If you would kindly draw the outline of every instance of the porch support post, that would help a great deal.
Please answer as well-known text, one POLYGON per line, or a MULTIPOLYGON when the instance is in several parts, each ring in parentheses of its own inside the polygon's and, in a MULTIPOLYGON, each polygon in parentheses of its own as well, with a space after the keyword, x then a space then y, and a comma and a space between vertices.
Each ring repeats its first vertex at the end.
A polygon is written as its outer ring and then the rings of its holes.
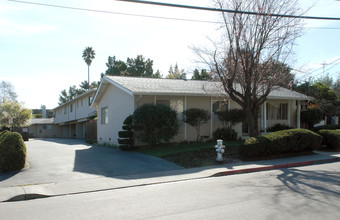
POLYGON ((72 138, 72 126, 73 125, 69 124, 69 137, 72 138))
POLYGON ((212 140, 213 136, 212 138, 213 130, 213 100, 211 96, 210 98, 210 137, 212 140))
MULTIPOLYGON (((184 122, 184 139, 187 140, 187 123, 184 122)), ((184 96, 184 111, 188 110, 187 109, 187 96, 184 96)))
POLYGON ((287 113, 288 125, 290 128, 291 122, 291 114, 290 116, 291 110, 291 102, 292 101, 288 100, 288 107, 287 111, 289 111, 287 113))
POLYGON ((263 104, 263 123, 264 129, 263 127, 264 132, 266 132, 267 124, 266 118, 267 114, 266 109, 267 102, 265 101, 263 104))
POLYGON ((300 101, 297 101, 297 128, 300 128, 300 118, 301 108, 300 101))

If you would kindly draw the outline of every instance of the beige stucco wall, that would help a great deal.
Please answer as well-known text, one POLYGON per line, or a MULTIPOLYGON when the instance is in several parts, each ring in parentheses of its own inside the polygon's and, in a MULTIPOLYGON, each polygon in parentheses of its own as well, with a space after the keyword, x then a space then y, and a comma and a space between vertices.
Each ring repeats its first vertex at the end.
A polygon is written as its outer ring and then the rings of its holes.
POLYGON ((34 124, 29 127, 29 135, 30 137, 39 138, 47 138, 58 137, 62 137, 62 129, 60 126, 56 125, 48 125, 34 124))
POLYGON ((134 97, 112 85, 109 85, 104 92, 102 97, 98 100, 97 111, 98 118, 97 123, 97 129, 98 133, 97 135, 97 139, 99 143, 104 143, 102 142, 113 144, 118 144, 118 131, 122 130, 123 121, 127 118, 126 117, 133 113, 134 109, 134 97), (101 109, 104 107, 108 107, 108 124, 101 124, 101 109))

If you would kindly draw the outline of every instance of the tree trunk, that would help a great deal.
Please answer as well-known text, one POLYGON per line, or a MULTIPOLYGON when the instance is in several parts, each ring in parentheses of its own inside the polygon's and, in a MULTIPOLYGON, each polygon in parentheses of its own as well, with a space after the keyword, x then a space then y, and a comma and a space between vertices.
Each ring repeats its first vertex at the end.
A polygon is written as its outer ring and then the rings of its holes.
POLYGON ((200 141, 199 140, 200 134, 200 126, 199 124, 196 128, 197 133, 196 142, 200 141))
POLYGON ((250 137, 254 137, 258 135, 259 134, 258 129, 258 113, 257 115, 258 110, 252 110, 252 109, 248 107, 247 111, 248 127, 250 137))
POLYGON ((90 88, 90 82, 89 69, 89 64, 88 66, 88 91, 90 88))

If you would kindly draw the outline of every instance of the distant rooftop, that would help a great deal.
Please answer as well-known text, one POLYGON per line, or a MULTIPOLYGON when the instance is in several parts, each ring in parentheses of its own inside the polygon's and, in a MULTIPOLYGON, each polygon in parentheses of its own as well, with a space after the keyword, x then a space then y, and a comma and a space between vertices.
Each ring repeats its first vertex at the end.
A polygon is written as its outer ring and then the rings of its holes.
POLYGON ((91 93, 95 93, 96 91, 96 89, 93 89, 89 90, 82 94, 77 96, 73 99, 62 104, 54 108, 53 110, 57 109, 61 107, 63 107, 63 106, 75 101, 76 100, 80 99, 78 98, 82 98, 82 97, 91 93))
POLYGON ((54 118, 32 118, 31 121, 32 126, 34 124, 53 124, 54 122, 54 118))

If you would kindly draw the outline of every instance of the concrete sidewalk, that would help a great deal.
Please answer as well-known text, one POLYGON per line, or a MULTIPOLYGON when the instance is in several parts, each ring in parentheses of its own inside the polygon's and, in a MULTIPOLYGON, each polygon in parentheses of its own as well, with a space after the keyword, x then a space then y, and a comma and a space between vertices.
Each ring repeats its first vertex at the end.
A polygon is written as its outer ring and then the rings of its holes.
POLYGON ((340 152, 327 152, 315 151, 316 154, 312 155, 302 156, 272 160, 256 161, 243 163, 226 164, 218 166, 204 167, 188 169, 158 172, 111 177, 99 177, 86 179, 65 181, 59 182, 20 186, 0 188, 0 202, 13 201, 17 201, 55 196, 69 195, 73 194, 100 191, 139 186, 188 180, 206 178, 210 177, 236 174, 254 172, 276 169, 309 165, 321 163, 327 163, 340 161, 340 152))

